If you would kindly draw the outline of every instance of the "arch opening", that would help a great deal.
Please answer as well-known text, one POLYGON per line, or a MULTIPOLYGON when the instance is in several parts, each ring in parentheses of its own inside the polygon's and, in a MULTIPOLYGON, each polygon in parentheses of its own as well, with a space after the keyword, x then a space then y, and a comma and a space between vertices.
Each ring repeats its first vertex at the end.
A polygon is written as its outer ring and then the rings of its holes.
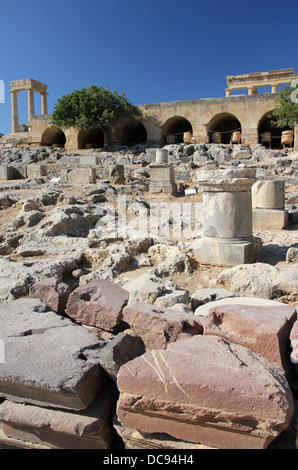
POLYGON ((125 145, 129 147, 140 144, 145 144, 147 140, 147 131, 144 125, 139 121, 132 121, 125 125, 124 126, 121 132, 121 145, 125 145))
POLYGON ((54 146, 64 148, 66 142, 66 138, 64 132, 60 129, 55 127, 51 127, 51 128, 46 129, 42 135, 41 141, 41 145, 46 146, 54 146))
POLYGON ((235 132, 242 132, 242 127, 240 121, 233 115, 228 113, 224 113, 216 116, 212 119, 207 127, 208 135, 210 143, 217 143, 230 144, 232 135, 235 132))
POLYGON ((267 113, 260 119, 258 127, 258 142, 264 146, 271 149, 283 149, 282 140, 282 132, 287 130, 291 130, 291 128, 287 126, 283 128, 274 127, 276 126, 271 122, 275 120, 269 117, 273 111, 267 113))
POLYGON ((78 138, 78 147, 79 149, 100 148, 104 147, 104 134, 103 130, 99 127, 96 127, 87 129, 82 129, 79 131, 78 138))
POLYGON ((190 132, 188 133, 192 134, 193 132, 192 125, 186 118, 179 116, 175 116, 170 118, 163 124, 161 132, 162 136, 162 142, 166 144, 175 143, 184 143, 184 133, 190 132))

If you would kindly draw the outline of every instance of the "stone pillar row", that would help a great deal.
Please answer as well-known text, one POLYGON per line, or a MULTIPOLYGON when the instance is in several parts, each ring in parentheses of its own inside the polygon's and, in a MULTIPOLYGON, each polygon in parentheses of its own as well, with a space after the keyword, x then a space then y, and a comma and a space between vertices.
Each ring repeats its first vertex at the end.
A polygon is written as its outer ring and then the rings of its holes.
MULTIPOLYGON (((11 90, 11 99, 12 121, 12 133, 16 133, 19 132, 19 126, 18 103, 18 97, 17 95, 20 90, 11 90)), ((28 122, 35 116, 34 95, 34 90, 28 88, 28 122)), ((48 93, 40 93, 41 97, 41 114, 43 115, 48 114, 47 97, 48 93)))

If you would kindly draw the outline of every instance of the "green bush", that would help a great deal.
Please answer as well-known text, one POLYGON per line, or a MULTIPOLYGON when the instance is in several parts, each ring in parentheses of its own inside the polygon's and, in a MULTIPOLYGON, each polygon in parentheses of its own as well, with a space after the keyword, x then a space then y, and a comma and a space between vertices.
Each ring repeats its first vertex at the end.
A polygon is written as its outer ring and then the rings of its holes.
POLYGON ((88 128, 97 126, 106 129, 112 125, 118 118, 129 119, 139 117, 141 114, 140 110, 135 106, 125 97, 125 93, 118 94, 117 90, 113 92, 108 88, 99 87, 92 85, 88 88, 83 88, 80 90, 75 90, 71 93, 63 96, 59 99, 54 107, 52 118, 52 125, 60 127, 69 127, 88 128))

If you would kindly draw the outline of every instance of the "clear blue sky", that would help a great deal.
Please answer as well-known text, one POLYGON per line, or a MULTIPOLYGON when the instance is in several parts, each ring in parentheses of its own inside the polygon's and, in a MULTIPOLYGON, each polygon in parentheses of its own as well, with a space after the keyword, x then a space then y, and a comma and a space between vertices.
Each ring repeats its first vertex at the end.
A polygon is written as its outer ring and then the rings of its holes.
MULTIPOLYGON (((51 113, 58 98, 76 89, 93 84, 107 86, 113 91, 123 92, 135 104, 217 97, 225 96, 226 76, 291 67, 298 73, 298 0, 249 0, 204 1, 196 0, 151 0, 146 2, 141 0, 88 0, 82 1, 72 0, 32 1, 16 0, 11 3, 1 2, 0 13, 1 61, 0 78, 5 84, 5 103, 0 103, 0 132, 7 134, 11 131, 10 81, 25 78, 33 78, 48 85, 48 106, 51 113)), ((22 91, 19 95, 19 109, 20 123, 27 123, 27 93, 22 91)), ((35 94, 36 114, 40 114, 40 96, 35 94)))

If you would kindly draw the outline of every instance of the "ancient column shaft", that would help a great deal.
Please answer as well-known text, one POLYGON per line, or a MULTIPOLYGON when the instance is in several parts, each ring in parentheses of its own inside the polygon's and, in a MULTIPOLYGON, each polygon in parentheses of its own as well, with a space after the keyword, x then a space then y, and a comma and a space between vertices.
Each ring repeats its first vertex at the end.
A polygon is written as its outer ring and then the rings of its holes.
POLYGON ((19 131, 19 126, 18 107, 18 102, 17 91, 11 91, 11 103, 12 123, 12 133, 20 132, 19 131))
POLYGON ((28 90, 28 121, 30 121, 35 115, 34 97, 34 91, 32 90, 28 90))
POLYGON ((42 93, 41 96, 41 111, 42 115, 48 114, 47 97, 48 94, 46 93, 42 93))
POLYGON ((197 172, 197 182, 203 191, 203 235, 194 248, 195 255, 199 263, 223 266, 234 266, 238 264, 255 262, 257 256, 261 250, 261 240, 253 237, 252 230, 252 209, 251 188, 255 181, 255 169, 235 169, 202 170, 197 172))

